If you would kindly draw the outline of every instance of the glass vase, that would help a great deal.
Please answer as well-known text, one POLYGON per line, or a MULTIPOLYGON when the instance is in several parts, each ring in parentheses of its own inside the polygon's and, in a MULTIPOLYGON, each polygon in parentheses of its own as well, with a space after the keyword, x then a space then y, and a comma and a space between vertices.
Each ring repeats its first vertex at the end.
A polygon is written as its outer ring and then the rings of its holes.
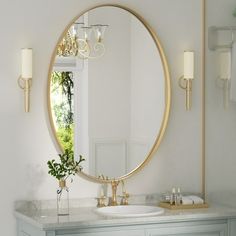
POLYGON ((59 182, 59 186, 57 190, 57 215, 60 216, 64 216, 69 215, 69 189, 66 185, 66 181, 64 180, 60 180, 59 182))

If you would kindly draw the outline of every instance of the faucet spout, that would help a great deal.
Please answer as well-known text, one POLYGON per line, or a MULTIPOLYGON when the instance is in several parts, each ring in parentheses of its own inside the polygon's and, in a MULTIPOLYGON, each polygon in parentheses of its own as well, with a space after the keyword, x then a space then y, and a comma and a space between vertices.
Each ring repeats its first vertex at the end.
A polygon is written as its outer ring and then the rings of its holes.
POLYGON ((119 181, 115 180, 112 180, 111 182, 112 192, 112 196, 110 205, 113 206, 114 206, 118 205, 117 200, 117 186, 119 185, 119 181))

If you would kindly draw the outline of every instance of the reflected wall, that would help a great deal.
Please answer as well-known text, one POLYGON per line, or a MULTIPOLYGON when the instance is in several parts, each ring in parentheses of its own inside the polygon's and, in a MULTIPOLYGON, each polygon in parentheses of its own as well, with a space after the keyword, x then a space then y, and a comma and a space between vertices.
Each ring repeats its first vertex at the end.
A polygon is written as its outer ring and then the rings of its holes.
MULTIPOLYGON (((218 86, 216 81, 219 76, 219 53, 224 49, 212 51, 206 44, 206 125, 206 161, 207 193, 209 199, 223 203, 229 204, 235 206, 236 186, 235 187, 236 169, 236 131, 236 103, 230 100, 227 108, 224 107, 223 94, 223 89, 218 86)), ((232 14, 236 6, 235 0, 207 0, 206 17, 206 29, 211 26, 236 26, 236 19, 232 14)), ((219 33, 217 41, 221 44, 228 44, 231 40, 231 31, 223 31, 219 33)), ((232 60, 232 71, 236 66, 236 61, 232 60)), ((236 37, 236 33, 234 30, 234 34, 236 37)), ((235 80, 235 76, 231 79, 235 80)), ((236 55, 233 55, 234 59, 236 55)))

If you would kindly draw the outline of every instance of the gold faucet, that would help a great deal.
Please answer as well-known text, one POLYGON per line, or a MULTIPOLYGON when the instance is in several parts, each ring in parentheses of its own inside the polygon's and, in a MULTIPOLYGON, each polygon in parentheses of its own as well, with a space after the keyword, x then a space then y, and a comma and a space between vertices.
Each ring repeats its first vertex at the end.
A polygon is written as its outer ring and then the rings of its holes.
POLYGON ((101 208, 99 207, 105 207, 106 206, 105 203, 106 198, 103 194, 103 196, 101 196, 97 198, 95 198, 97 201, 97 207, 101 208))
POLYGON ((124 183, 124 180, 121 180, 122 186, 122 193, 120 205, 128 205, 128 201, 129 195, 126 191, 124 183))
POLYGON ((117 187, 119 183, 119 181, 114 179, 114 180, 111 181, 112 193, 111 201, 109 205, 111 206, 115 206, 118 205, 117 200, 117 187))

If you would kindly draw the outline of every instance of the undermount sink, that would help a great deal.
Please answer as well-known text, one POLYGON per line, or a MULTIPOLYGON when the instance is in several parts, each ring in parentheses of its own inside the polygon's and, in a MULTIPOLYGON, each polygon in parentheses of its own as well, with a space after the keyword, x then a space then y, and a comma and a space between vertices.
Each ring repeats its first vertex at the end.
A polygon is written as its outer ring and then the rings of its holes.
POLYGON ((104 216, 126 217, 136 217, 151 216, 155 216, 164 213, 164 209, 159 207, 154 206, 138 205, 123 205, 121 206, 113 206, 98 208, 95 211, 95 212, 104 216))

